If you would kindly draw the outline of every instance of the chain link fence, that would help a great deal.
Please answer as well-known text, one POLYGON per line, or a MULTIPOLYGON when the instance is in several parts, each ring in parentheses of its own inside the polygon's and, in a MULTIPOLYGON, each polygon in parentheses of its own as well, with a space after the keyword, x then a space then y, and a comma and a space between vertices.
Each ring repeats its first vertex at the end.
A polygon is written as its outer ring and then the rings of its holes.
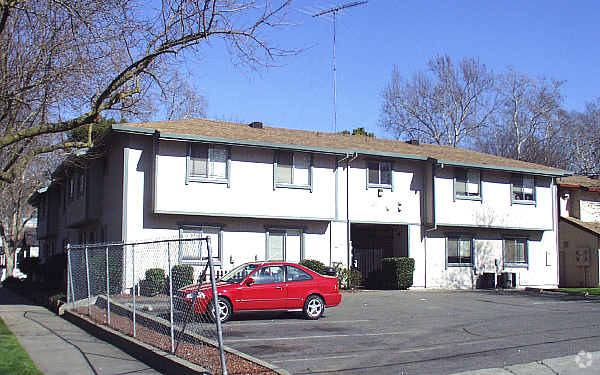
POLYGON ((210 288, 210 296, 216 295, 216 280, 220 275, 215 274, 210 238, 177 238, 179 239, 148 241, 133 243, 110 243, 75 245, 68 245, 68 306, 79 314, 87 316, 92 320, 206 368, 214 374, 227 374, 220 319, 214 318, 224 313, 221 306, 205 298, 200 288, 210 288))

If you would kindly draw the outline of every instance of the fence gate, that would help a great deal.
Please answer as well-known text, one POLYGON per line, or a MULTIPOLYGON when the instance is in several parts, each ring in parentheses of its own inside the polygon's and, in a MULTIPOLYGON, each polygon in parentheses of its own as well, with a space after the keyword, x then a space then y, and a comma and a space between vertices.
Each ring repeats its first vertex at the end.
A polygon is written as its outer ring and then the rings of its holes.
POLYGON ((369 274, 373 271, 381 271, 382 265, 382 261, 384 250, 382 249, 363 249, 353 248, 353 257, 357 263, 356 265, 361 273, 363 280, 367 280, 369 274))

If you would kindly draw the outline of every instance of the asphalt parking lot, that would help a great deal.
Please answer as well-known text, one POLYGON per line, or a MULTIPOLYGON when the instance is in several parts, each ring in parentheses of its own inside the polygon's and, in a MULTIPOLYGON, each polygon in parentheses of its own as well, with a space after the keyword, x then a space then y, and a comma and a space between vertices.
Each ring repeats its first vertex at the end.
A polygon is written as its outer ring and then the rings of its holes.
POLYGON ((325 316, 317 321, 304 320, 298 313, 253 313, 239 314, 224 325, 224 338, 227 345, 280 366, 296 374, 326 373, 365 374, 449 374, 462 371, 530 362, 548 358, 574 354, 583 351, 600 351, 600 300, 583 300, 577 297, 562 297, 488 291, 365 291, 351 294, 345 293, 341 306, 327 310, 325 316))

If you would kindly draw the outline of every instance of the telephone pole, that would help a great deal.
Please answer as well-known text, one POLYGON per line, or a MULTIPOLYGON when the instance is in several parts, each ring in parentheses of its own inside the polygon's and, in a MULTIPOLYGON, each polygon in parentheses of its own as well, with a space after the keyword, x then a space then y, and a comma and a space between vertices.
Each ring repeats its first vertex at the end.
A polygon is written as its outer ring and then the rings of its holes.
POLYGON ((336 17, 338 12, 345 9, 361 5, 368 3, 368 1, 357 1, 349 3, 343 4, 324 10, 313 15, 313 17, 318 17, 329 14, 332 14, 333 18, 333 63, 332 61, 333 69, 333 103, 334 125, 334 133, 337 133, 337 85, 336 78, 337 80, 336 63, 336 17))

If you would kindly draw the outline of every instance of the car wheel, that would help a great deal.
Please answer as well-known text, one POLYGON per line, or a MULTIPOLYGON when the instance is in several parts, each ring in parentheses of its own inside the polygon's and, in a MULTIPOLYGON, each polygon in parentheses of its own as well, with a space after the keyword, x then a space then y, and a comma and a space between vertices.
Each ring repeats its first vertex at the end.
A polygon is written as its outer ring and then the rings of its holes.
POLYGON ((303 311, 306 318, 312 320, 316 320, 320 318, 324 312, 325 306, 323 299, 317 295, 310 295, 307 299, 304 305, 303 311))
MULTIPOLYGON (((226 298, 222 297, 218 297, 218 301, 220 312, 220 319, 222 323, 226 322, 231 318, 232 312, 232 307, 230 302, 226 298)), ((209 310, 209 317, 211 321, 216 322, 215 313, 214 300, 212 300, 208 310, 209 310)))

